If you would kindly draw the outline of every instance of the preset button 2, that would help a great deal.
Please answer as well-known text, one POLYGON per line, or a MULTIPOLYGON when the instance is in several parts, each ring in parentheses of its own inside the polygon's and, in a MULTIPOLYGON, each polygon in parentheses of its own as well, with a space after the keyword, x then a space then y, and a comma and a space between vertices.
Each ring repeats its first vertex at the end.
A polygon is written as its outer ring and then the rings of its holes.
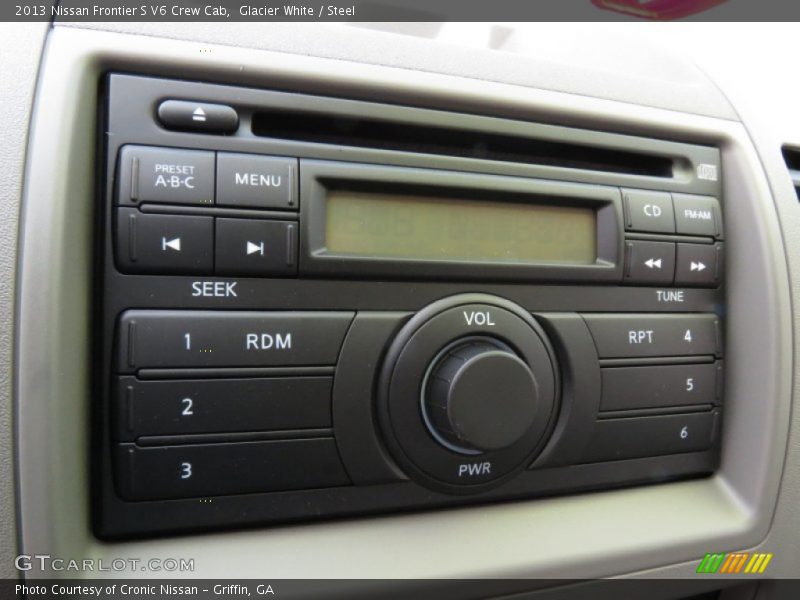
POLYGON ((133 441, 143 436, 169 436, 189 434, 265 431, 323 428, 331 427, 331 398, 332 378, 323 376, 223 379, 164 380, 141 380, 130 375, 118 378, 115 410, 116 436, 119 441, 133 441))

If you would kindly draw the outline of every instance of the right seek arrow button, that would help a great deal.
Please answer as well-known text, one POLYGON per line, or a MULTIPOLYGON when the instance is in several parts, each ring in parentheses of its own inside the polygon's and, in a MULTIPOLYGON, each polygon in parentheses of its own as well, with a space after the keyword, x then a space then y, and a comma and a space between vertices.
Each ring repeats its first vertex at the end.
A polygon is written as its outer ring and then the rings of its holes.
POLYGON ((677 248, 677 254, 675 278, 675 286, 717 287, 720 281, 722 266, 722 244, 700 244, 678 243, 677 248))

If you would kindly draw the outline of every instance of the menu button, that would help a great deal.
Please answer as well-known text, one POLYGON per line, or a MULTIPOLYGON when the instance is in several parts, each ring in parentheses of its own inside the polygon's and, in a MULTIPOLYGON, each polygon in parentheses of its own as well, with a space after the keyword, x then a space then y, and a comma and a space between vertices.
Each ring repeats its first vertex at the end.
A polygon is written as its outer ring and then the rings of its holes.
POLYGON ((224 153, 220 152, 217 158, 217 204, 288 210, 297 210, 297 159, 243 154, 224 153))

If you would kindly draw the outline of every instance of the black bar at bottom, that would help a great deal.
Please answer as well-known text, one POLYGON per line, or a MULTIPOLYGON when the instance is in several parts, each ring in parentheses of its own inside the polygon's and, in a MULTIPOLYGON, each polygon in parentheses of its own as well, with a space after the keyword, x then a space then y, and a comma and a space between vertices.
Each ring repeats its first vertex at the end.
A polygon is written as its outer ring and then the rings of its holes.
POLYGON ((117 491, 124 500, 146 500, 184 498, 342 486, 351 484, 342 466, 333 438, 204 444, 143 448, 132 444, 119 444, 115 450, 117 491))

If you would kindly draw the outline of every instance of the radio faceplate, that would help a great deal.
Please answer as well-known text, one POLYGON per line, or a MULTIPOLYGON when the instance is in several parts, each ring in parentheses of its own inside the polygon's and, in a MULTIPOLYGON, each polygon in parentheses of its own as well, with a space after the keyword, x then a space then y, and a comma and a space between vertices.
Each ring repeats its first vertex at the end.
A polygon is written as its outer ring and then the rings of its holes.
POLYGON ((101 171, 101 283, 97 290, 104 316, 99 333, 95 434, 96 532, 103 537, 132 536, 526 498, 705 475, 717 468, 722 397, 723 233, 718 151, 714 148, 420 109, 113 74, 106 79, 105 167, 101 171), (342 256, 326 251, 325 192, 346 182, 364 190, 443 197, 469 190, 469 201, 588 206, 597 214, 596 261, 590 265, 342 256), (410 127, 387 147, 366 148, 364 134, 333 138, 325 128, 268 130, 262 115, 290 110, 410 127), (237 114, 237 128, 215 129, 212 111, 202 120, 158 121, 162 102, 180 99, 192 106, 222 105, 237 114), (408 145, 411 133, 434 125, 458 133, 436 145, 408 145), (473 391, 497 372, 497 402, 473 391), (501 161, 491 142, 515 160, 501 161), (503 143, 520 138, 513 156, 503 143))

